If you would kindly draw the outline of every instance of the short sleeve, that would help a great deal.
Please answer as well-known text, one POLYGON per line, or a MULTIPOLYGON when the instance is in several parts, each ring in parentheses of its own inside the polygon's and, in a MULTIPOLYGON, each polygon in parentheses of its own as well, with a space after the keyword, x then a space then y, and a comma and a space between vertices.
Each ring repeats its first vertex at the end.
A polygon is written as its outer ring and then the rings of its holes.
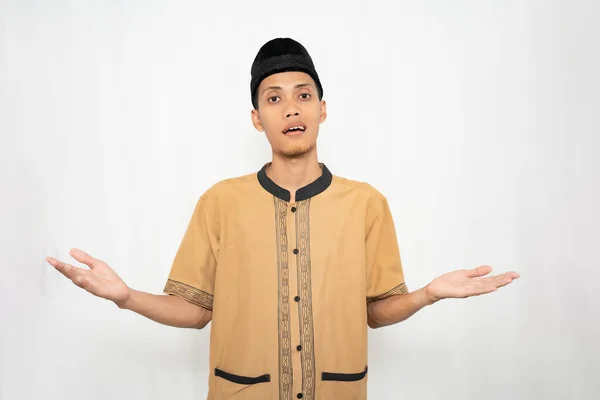
POLYGON ((165 294, 177 295, 192 303, 203 307, 212 311, 214 295, 214 284, 219 248, 218 211, 215 205, 215 201, 207 192, 198 200, 172 265, 164 290, 165 294))
POLYGON ((395 295, 408 293, 405 281, 393 218, 386 197, 378 196, 376 200, 372 201, 368 213, 371 221, 366 236, 367 287, 367 304, 395 295))

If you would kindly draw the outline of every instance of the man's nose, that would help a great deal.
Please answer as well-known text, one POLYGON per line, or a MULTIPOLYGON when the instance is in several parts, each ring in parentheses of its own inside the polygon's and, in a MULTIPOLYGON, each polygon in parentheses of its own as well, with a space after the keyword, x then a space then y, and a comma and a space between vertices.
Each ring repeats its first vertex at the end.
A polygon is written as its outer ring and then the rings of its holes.
POLYGON ((293 101, 288 101, 284 110, 284 114, 286 119, 297 116, 300 116, 300 110, 297 104, 293 101))

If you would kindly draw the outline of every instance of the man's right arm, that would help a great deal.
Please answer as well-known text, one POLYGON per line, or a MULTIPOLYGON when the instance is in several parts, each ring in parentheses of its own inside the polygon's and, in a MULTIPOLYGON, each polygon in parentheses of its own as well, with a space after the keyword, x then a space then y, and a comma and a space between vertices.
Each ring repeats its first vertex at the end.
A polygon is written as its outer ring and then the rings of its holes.
POLYGON ((69 279, 77 286, 98 297, 113 301, 119 308, 130 310, 161 324, 177 327, 202 329, 212 320, 212 311, 190 302, 176 295, 158 295, 137 291, 128 287, 113 269, 103 261, 95 258, 79 249, 74 249, 69 253, 73 258, 89 267, 89 269, 79 268, 52 258, 47 258, 48 262, 57 270, 69 279))
POLYGON ((130 296, 123 302, 115 302, 119 308, 129 310, 162 324, 176 327, 202 329, 212 320, 212 311, 192 303, 180 297, 173 295, 157 295, 130 289, 130 296))

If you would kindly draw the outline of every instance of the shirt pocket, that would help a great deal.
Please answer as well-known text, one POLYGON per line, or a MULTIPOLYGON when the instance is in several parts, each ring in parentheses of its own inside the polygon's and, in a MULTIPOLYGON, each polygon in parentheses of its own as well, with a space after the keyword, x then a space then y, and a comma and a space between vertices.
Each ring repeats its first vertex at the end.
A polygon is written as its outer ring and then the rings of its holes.
POLYGON ((368 367, 365 367, 363 371, 355 372, 345 372, 327 371, 321 372, 319 387, 317 394, 317 398, 343 400, 366 400, 367 396, 367 377, 368 367))
POLYGON ((214 371, 215 378, 216 400, 243 400, 264 399, 268 400, 272 399, 271 393, 272 387, 270 374, 267 373, 259 376, 248 376, 235 374, 216 367, 214 371))

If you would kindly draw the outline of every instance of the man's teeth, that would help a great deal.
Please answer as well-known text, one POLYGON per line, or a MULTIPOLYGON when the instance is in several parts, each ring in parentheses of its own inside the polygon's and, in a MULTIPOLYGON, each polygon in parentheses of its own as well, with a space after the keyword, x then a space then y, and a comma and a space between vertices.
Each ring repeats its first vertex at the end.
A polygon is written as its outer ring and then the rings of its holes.
POLYGON ((300 130, 304 131, 305 129, 304 127, 300 126, 295 126, 297 127, 292 127, 287 129, 286 132, 298 130, 300 130))

